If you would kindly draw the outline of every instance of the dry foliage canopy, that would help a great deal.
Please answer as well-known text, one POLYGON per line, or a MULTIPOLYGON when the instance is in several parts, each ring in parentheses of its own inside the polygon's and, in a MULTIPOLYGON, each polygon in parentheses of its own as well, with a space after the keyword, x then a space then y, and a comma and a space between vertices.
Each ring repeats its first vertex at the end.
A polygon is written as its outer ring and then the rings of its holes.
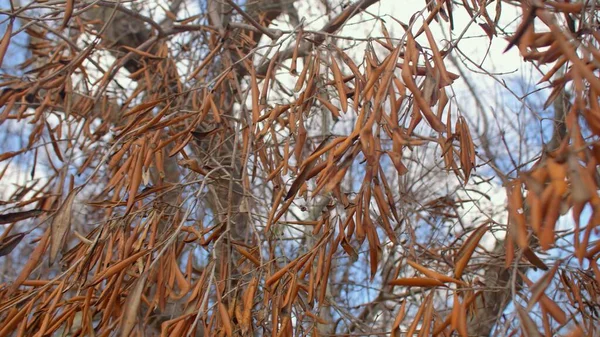
MULTIPOLYGON (((408 20, 377 16, 378 0, 315 1, 310 12, 319 11, 320 27, 297 15, 303 1, 163 1, 3 1, 3 34, 0 43, 0 128, 5 140, 0 147, 0 173, 5 189, 0 218, 0 336, 343 336, 380 335, 405 336, 567 335, 572 336, 597 335, 600 286, 598 223, 600 219, 599 175, 600 153, 600 31, 596 1, 430 0, 408 20), (495 144, 460 108, 453 86, 470 78, 469 70, 449 71, 463 41, 457 17, 476 27, 490 42, 501 43, 537 69, 541 85, 551 90, 546 102, 522 113, 539 119, 551 106, 555 113, 540 135, 522 134, 523 139, 537 138, 526 159, 501 136, 509 155, 504 159, 494 154, 495 144), (469 200, 457 191, 492 182, 506 190, 505 217, 488 216, 476 207, 469 210, 473 221, 464 221, 458 209, 469 200), (377 27, 369 39, 337 34, 350 22, 377 27), (510 31, 499 23, 509 9, 517 22, 510 31), (571 222, 567 229, 557 227, 558 218, 569 211, 571 222), (440 28, 454 37, 444 41, 435 37, 440 28), (27 57, 15 57, 17 49, 27 49, 27 57), (287 17, 291 23, 288 30, 278 23, 287 17), (546 253, 560 249, 560 259, 546 253), (542 133, 553 137, 544 145, 542 133), (492 250, 482 243, 493 240, 492 250)), ((497 124, 481 103, 474 115, 487 120, 484 132, 497 124)))

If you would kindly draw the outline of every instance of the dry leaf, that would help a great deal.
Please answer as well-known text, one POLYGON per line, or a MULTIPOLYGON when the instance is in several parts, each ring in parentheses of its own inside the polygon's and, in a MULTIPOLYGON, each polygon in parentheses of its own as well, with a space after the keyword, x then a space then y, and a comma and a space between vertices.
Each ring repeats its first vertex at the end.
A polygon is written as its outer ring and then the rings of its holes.
POLYGON ((469 261, 479 242, 487 230, 489 225, 486 223, 477 228, 469 237, 465 242, 458 253, 455 258, 455 277, 459 279, 462 275, 469 261))
POLYGON ((49 258, 50 265, 52 265, 57 257, 65 242, 71 225, 72 211, 72 206, 79 189, 73 189, 68 195, 63 203, 54 216, 51 225, 51 236, 49 258))
POLYGON ((443 282, 439 280, 432 278, 416 277, 411 278, 401 278, 393 280, 388 282, 388 284, 396 286, 419 287, 430 287, 445 286, 443 282))
POLYGON ((0 241, 0 257, 9 254, 19 243, 23 238, 25 235, 25 233, 18 233, 6 237, 1 240, 0 241))
POLYGON ((5 57, 7 51, 9 46, 13 28, 13 20, 10 20, 8 24, 2 40, 0 40, 0 67, 2 66, 4 57, 5 57))
POLYGON ((36 217, 44 213, 41 209, 35 209, 33 210, 18 212, 9 213, 0 215, 0 225, 7 224, 11 224, 23 220, 36 217))
POLYGON ((122 316, 121 321, 121 336, 125 337, 129 336, 135 325, 137 318, 144 288, 146 284, 147 274, 145 271, 137 280, 135 285, 127 297, 124 307, 125 309, 122 316))

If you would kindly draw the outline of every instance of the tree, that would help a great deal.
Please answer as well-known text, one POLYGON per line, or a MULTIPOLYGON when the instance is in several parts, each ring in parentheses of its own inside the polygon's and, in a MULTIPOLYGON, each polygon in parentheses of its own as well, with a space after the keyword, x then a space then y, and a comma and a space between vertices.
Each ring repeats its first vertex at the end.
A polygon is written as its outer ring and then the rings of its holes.
POLYGON ((366 335, 370 334, 471 336, 547 334, 595 335, 600 275, 595 224, 598 216, 599 104, 597 9, 591 2, 432 1, 408 20, 374 14, 378 0, 313 2, 306 12, 304 3, 282 0, 241 3, 228 0, 150 2, 74 1, 13 1, 4 13, 6 30, 0 44, 0 60, 3 64, 0 125, 7 137, 2 150, 2 179, 17 185, 2 201, 0 249, 4 274, 0 292, 0 336, 88 335, 239 336, 366 335), (499 79, 463 52, 465 33, 474 27, 488 39, 517 50, 550 93, 543 104, 532 88, 522 92, 498 79, 505 91, 515 95, 522 111, 510 112, 510 102, 499 100, 500 111, 486 108, 471 77, 481 69, 488 78, 499 79), (345 26, 366 21, 376 30, 369 39, 341 34, 345 26), (505 187, 507 210, 484 209, 484 200, 505 187), (25 33, 28 58, 5 65, 25 33), (315 29, 306 17, 317 10, 323 25, 315 29), (559 215, 569 212, 573 221, 560 228, 559 215), (471 114, 462 102, 470 96, 478 113, 471 114), (518 18, 515 30, 501 23, 518 18), (464 82, 467 92, 453 91, 464 82))

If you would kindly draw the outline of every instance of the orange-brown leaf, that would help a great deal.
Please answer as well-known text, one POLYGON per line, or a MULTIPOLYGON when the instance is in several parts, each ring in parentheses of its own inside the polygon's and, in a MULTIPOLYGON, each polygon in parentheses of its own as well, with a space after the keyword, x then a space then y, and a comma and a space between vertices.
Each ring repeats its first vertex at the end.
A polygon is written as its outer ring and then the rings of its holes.
POLYGON ((223 326, 223 328, 225 332, 228 337, 232 337, 233 335, 233 327, 228 311, 226 307, 223 303, 219 302, 218 305, 219 312, 220 316, 223 326))
POLYGON ((465 283, 464 282, 445 275, 439 273, 431 270, 415 262, 408 260, 407 259, 407 263, 414 268, 425 275, 427 277, 436 279, 442 282, 451 282, 460 285, 464 285, 465 283))
POLYGON ((407 301, 403 301, 403 302, 400 308, 393 324, 390 337, 400 337, 400 324, 404 318, 405 314, 406 305, 407 301))
POLYGON ((485 233, 488 227, 486 223, 477 228, 469 237, 465 242, 458 253, 455 259, 455 277, 459 279, 462 275, 469 261, 479 242, 485 233))
POLYGON ((13 20, 10 20, 7 27, 3 37, 0 41, 0 67, 2 66, 4 58, 9 46, 13 28, 13 20))
POLYGON ((335 83, 338 93, 343 113, 347 112, 348 105, 346 92, 345 92, 343 76, 333 54, 331 54, 331 70, 334 76, 335 83))
POLYGON ((66 0, 65 9, 63 19, 63 21, 60 28, 61 30, 65 28, 68 24, 69 20, 70 20, 73 13, 75 0, 66 0))
POLYGON ((395 286, 419 287, 431 287, 444 286, 444 283, 441 281, 433 278, 419 277, 414 277, 410 278, 400 278, 390 281, 389 284, 395 286))

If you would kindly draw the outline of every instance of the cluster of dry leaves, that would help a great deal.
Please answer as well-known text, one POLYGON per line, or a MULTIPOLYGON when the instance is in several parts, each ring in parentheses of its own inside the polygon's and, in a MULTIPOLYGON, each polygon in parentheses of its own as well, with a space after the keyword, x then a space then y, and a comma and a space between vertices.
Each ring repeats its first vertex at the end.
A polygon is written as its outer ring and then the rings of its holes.
MULTIPOLYGON (((99 1, 92 3, 69 0, 46 5, 43 0, 8 10, 8 25, 0 44, 0 61, 6 56, 13 37, 21 31, 29 35, 31 56, 18 65, 24 76, 2 75, 0 125, 26 125, 29 129, 24 147, 1 154, 3 180, 10 165, 26 165, 33 178, 41 170, 46 179, 24 186, 3 203, 0 260, 22 253, 16 276, 0 287, 0 337, 62 334, 71 336, 123 334, 175 336, 200 335, 322 335, 333 318, 323 313, 335 305, 329 292, 336 258, 367 256, 370 280, 376 279, 387 244, 409 247, 399 240, 400 232, 414 239, 414 229, 406 224, 395 189, 382 163, 389 159, 399 176, 407 175, 406 151, 435 142, 447 169, 467 183, 476 165, 476 150, 467 121, 450 108, 446 89, 459 77, 446 69, 445 60, 454 46, 439 46, 428 26, 441 18, 453 26, 453 11, 466 10, 491 39, 496 37, 501 8, 511 2, 430 1, 425 16, 402 24, 401 39, 389 35, 384 20, 378 20, 384 36, 371 42, 387 52, 376 52, 370 43, 359 62, 329 40, 347 21, 378 1, 357 1, 340 9, 320 31, 305 31, 300 27, 289 33, 267 26, 276 16, 268 11, 253 18, 228 0, 235 21, 225 23, 208 1, 206 15, 187 17, 162 7, 168 24, 159 23, 117 2, 99 1), (346 135, 312 137, 308 120, 322 107, 335 119, 354 113, 354 128, 346 135), (303 227, 309 234, 292 256, 279 248, 284 224, 303 227), (324 195, 326 203, 314 218, 288 221, 291 206, 324 195), (296 79, 286 104, 272 99, 281 72, 296 79), (112 95, 116 77, 126 74, 134 85, 125 95, 112 95), (149 31, 115 34, 118 20, 136 22, 149 31), (271 37, 270 58, 258 57, 260 37, 271 37), (363 175, 353 188, 344 183, 351 170, 359 166, 363 175), (295 41, 289 49, 277 48, 276 40, 287 34, 295 41), (75 209, 87 214, 86 232, 80 232, 75 209), (255 184, 272 185, 272 195, 258 195, 255 184), (183 75, 179 63, 189 59, 199 60, 183 75), (418 136, 415 129, 432 131, 434 137, 418 136), (115 61, 99 63, 100 55, 112 55, 115 61), (199 53, 193 40, 203 40, 204 48, 199 53), (485 9, 495 3, 495 19, 485 9)), ((517 46, 524 59, 553 66, 543 79, 554 87, 548 106, 569 83, 574 84, 574 99, 565 117, 568 133, 557 150, 542 154, 532 168, 507 181, 509 219, 503 265, 510 271, 520 294, 528 294, 527 308, 515 303, 523 336, 540 336, 539 323, 527 312, 539 303, 546 336, 559 331, 575 336, 597 333, 589 302, 581 294, 598 299, 600 242, 591 240, 600 211, 597 167, 600 160, 599 52, 596 29, 576 30, 559 22, 596 16, 595 4, 535 0, 520 2, 523 18, 508 47, 517 46), (554 228, 563 207, 572 208, 575 221, 574 257, 590 269, 563 268, 559 260, 549 269, 535 251, 551 249, 560 235, 554 228), (555 286, 567 295, 571 311, 544 294, 558 273, 561 284, 555 286), (524 264, 548 270, 535 284, 525 277, 524 264), (583 227, 578 221, 585 206, 591 206, 593 214, 583 227), (552 78, 566 64, 568 69, 561 78, 552 78)), ((491 225, 488 221, 451 244, 452 258, 434 269, 414 256, 392 269, 382 287, 424 289, 419 308, 407 321, 407 301, 399 306, 394 323, 383 330, 394 335, 468 335, 487 292, 495 290, 474 276, 484 267, 471 263, 480 241, 491 225), (440 288, 448 293, 449 312, 438 311, 440 288), (399 273, 407 265, 421 276, 405 277, 399 273)))

